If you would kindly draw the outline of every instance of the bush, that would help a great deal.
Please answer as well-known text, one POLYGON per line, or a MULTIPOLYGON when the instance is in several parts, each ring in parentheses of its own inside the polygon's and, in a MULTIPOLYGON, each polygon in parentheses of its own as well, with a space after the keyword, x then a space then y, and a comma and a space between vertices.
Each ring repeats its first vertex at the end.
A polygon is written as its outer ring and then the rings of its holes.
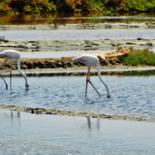
POLYGON ((65 14, 70 16, 75 14, 78 13, 82 15, 84 14, 87 15, 121 15, 125 14, 142 13, 147 13, 154 14, 155 10, 155 0, 0 0, 0 15, 5 15, 10 16, 17 15, 22 16, 20 15, 45 16, 49 16, 57 14, 60 15, 65 15, 65 14))
POLYGON ((147 66, 145 65, 150 66, 154 66, 155 64, 155 53, 154 53, 151 51, 147 49, 139 50, 141 49, 130 49, 130 51, 131 51, 127 57, 120 58, 122 59, 120 61, 124 64, 122 65, 133 66, 138 66, 140 65, 147 66))
POLYGON ((89 10, 90 14, 91 14, 95 15, 93 14, 98 15, 102 14, 103 16, 104 12, 105 8, 104 9, 104 4, 99 0, 90 0, 89 6, 89 10))
POLYGON ((5 0, 1 2, 0 3, 0 15, 6 15, 11 16, 18 15, 22 16, 20 15, 30 15, 43 16, 47 16, 54 12, 56 12, 56 6, 52 3, 54 2, 50 2, 47 0, 5 0))

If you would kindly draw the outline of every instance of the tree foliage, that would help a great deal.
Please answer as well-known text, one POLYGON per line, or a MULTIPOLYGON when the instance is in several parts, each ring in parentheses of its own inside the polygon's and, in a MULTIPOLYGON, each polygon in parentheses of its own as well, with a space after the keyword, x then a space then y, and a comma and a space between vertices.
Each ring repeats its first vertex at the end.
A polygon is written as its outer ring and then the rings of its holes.
POLYGON ((56 13, 59 15, 61 14, 66 15, 64 14, 73 15, 76 13, 89 15, 90 14, 111 15, 117 15, 139 13, 143 12, 148 13, 155 13, 155 0, 0 0, 0 15, 10 15, 8 16, 15 15, 25 15, 48 16, 52 15, 56 13))
POLYGON ((56 11, 56 6, 52 3, 54 2, 50 2, 47 0, 1 0, 0 5, 0 14, 4 15, 4 14, 9 16, 11 11, 11 15, 35 15, 45 16, 56 11))

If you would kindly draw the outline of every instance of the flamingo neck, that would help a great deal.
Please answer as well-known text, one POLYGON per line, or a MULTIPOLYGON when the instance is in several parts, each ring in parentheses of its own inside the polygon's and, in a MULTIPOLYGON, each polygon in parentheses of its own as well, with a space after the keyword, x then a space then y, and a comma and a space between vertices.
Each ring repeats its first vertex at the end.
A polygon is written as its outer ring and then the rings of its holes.
POLYGON ((101 67, 99 62, 96 66, 97 70, 97 75, 98 73, 99 78, 101 78, 101 67))
POLYGON ((109 88, 108 87, 104 81, 102 80, 101 75, 101 67, 99 62, 97 65, 96 64, 98 76, 100 80, 105 87, 107 92, 107 96, 109 99, 110 95, 109 88))
POLYGON ((29 87, 26 75, 25 74, 21 69, 21 66, 20 59, 17 59, 17 67, 19 71, 24 78, 25 80, 25 85, 27 89, 29 87))

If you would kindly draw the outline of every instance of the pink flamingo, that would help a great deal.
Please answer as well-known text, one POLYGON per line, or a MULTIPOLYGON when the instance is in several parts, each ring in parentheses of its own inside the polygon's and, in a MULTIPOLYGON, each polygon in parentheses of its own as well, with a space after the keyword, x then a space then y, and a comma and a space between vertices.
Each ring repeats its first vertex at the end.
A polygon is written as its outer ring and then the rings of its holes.
POLYGON ((101 77, 100 70, 100 62, 97 56, 92 55, 88 54, 84 54, 86 55, 82 55, 74 58, 73 60, 75 60, 75 61, 83 64, 87 66, 88 66, 88 70, 86 78, 86 83, 85 98, 87 95, 88 84, 89 82, 99 96, 101 96, 97 89, 95 87, 90 80, 90 70, 92 66, 96 66, 97 70, 98 76, 101 82, 105 87, 107 92, 107 98, 110 98, 110 93, 108 87, 102 79, 101 77))
MULTIPOLYGON (((15 60, 17 63, 17 68, 22 76, 24 77, 25 81, 25 86, 27 90, 29 87, 29 86, 26 75, 25 74, 21 69, 21 65, 20 60, 21 56, 19 52, 15 50, 5 50, 1 52, 0 53, 0 58, 4 58, 5 60, 5 62, 9 60, 15 60)), ((8 85, 4 78, 5 77, 1 77, 5 84, 6 86, 6 90, 8 87, 8 85)), ((11 85, 12 85, 11 80, 11 69, 10 71, 10 90, 12 86, 11 85)))

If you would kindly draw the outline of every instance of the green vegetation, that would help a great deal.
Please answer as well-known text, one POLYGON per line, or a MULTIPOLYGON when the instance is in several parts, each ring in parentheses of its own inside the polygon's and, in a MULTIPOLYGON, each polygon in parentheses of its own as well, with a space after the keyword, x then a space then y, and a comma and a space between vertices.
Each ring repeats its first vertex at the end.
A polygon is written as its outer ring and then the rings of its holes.
POLYGON ((56 10, 56 6, 52 3, 54 2, 50 2, 47 0, 16 0, 0 0, 0 15, 15 16, 32 15, 42 16, 46 16, 50 14, 55 12, 56 10))
POLYGON ((120 58, 121 63, 123 63, 123 65, 132 66, 155 66, 155 52, 154 54, 151 50, 150 52, 148 49, 139 50, 141 49, 130 49, 130 51, 131 51, 127 57, 124 57, 120 58))
POLYGON ((121 15, 125 14, 128 15, 142 13, 154 14, 155 12, 155 1, 153 0, 0 0, 0 15, 3 16, 3 15, 8 16, 23 16, 27 15, 32 16, 40 16, 44 17, 58 15, 58 16, 65 15, 73 16, 86 15, 121 15))

